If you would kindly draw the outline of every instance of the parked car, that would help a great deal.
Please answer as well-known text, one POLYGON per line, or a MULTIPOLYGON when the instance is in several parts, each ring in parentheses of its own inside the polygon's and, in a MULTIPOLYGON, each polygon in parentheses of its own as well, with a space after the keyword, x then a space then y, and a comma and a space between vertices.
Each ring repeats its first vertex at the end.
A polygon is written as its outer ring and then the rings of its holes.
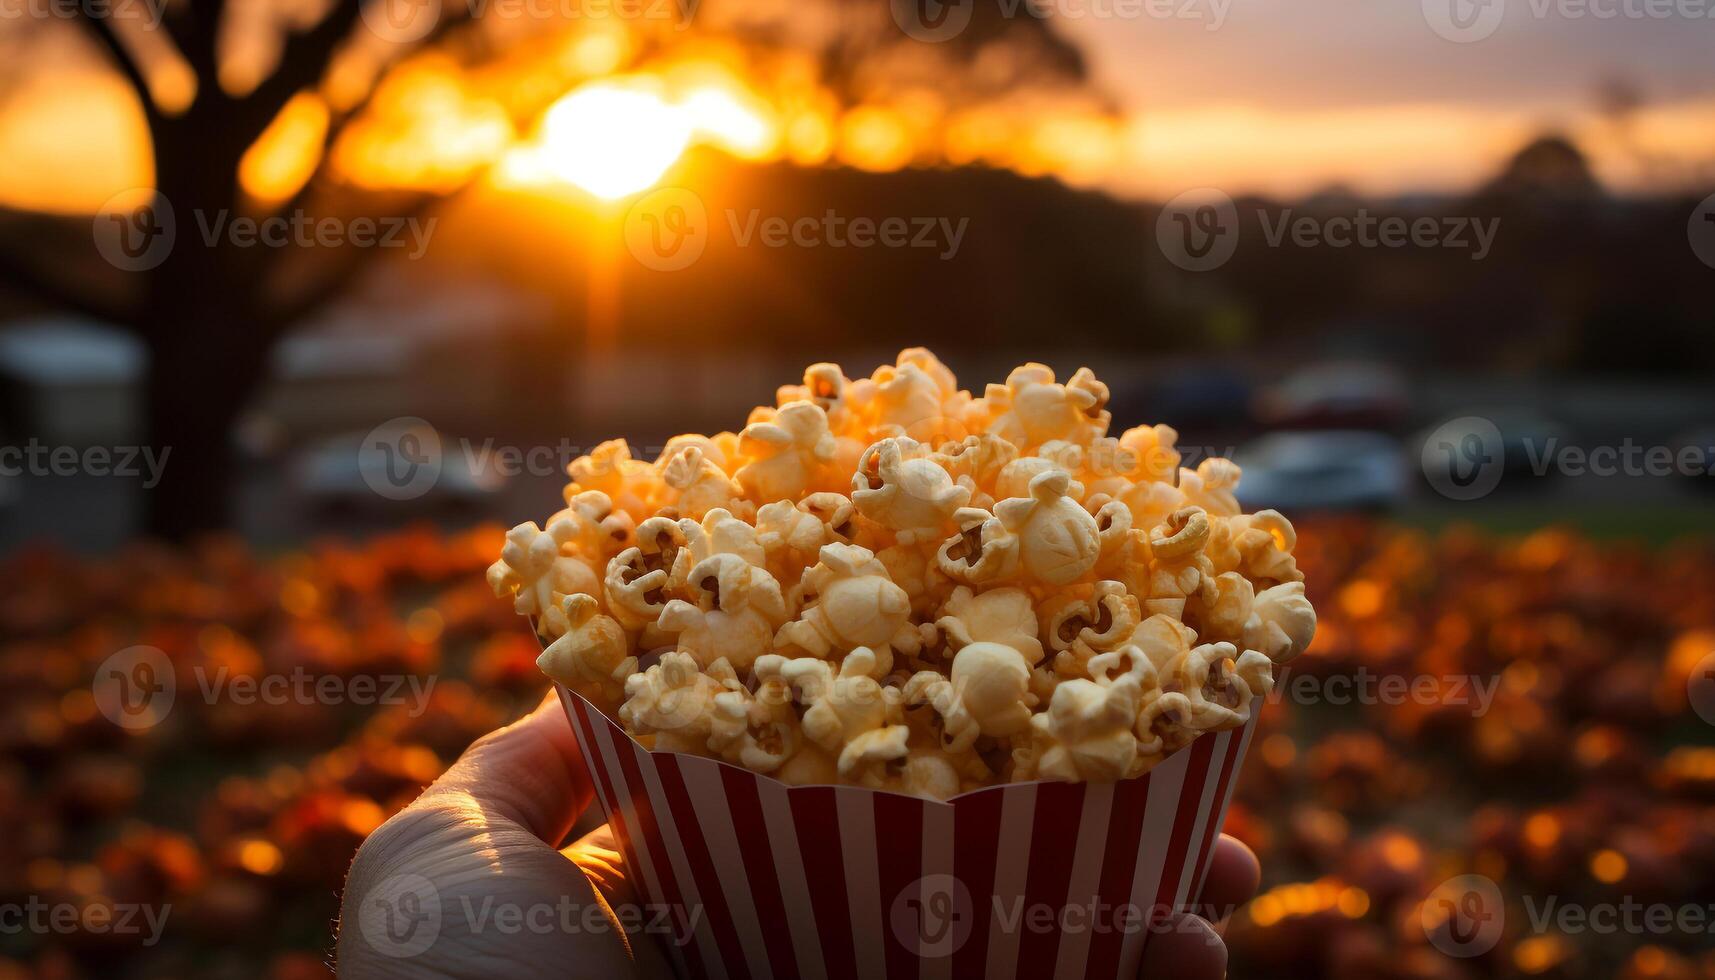
POLYGON ((1407 471, 1400 442, 1386 435, 1368 431, 1332 430, 1325 431, 1281 432, 1267 435, 1241 448, 1234 458, 1243 470, 1237 496, 1248 510, 1267 507, 1292 511, 1365 510, 1391 509, 1406 496, 1407 471))
POLYGON ((1385 365, 1363 362, 1332 362, 1305 368, 1262 391, 1257 400, 1257 416, 1270 427, 1309 430, 1394 430, 1404 421, 1408 407, 1408 395, 1403 377, 1385 365))

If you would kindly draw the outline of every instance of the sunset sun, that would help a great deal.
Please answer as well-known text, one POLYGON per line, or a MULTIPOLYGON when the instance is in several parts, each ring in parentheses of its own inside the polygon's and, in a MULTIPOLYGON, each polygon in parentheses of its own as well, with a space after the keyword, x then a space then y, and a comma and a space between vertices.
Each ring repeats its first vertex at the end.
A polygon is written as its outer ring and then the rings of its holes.
POLYGON ((604 199, 617 199, 653 186, 682 154, 692 136, 687 114, 650 90, 599 82, 573 91, 550 108, 543 120, 540 151, 542 164, 549 174, 604 199))

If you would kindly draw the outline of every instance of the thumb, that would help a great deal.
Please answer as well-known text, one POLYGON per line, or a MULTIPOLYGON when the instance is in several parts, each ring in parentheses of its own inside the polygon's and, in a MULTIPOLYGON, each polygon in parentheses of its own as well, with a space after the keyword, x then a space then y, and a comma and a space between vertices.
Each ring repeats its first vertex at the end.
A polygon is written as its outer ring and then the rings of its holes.
POLYGON ((593 799, 593 784, 565 711, 554 689, 531 714, 476 741, 412 806, 432 806, 451 797, 518 824, 551 846, 558 846, 593 799))

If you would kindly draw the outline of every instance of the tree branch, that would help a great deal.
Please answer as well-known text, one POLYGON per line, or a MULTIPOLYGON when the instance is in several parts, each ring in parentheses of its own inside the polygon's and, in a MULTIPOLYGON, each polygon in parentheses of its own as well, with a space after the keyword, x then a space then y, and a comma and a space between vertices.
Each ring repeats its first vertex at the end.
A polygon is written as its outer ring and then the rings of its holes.
POLYGON ((121 72, 136 92, 152 130, 157 110, 146 78, 117 29, 113 18, 92 13, 80 4, 77 9, 83 12, 83 19, 99 42, 105 47, 121 72))
MULTIPOLYGON (((190 0, 182 3, 169 5, 166 25, 176 46, 203 86, 214 86, 218 92, 218 37, 226 5, 224 0, 190 0)), ((153 0, 164 4, 168 0, 153 0)))
MULTIPOLYGON (((268 305, 270 312, 263 322, 263 329, 276 336, 312 315, 345 292, 377 259, 382 251, 380 247, 348 248, 340 251, 340 260, 331 272, 290 299, 268 305)), ((463 187, 451 193, 421 193, 406 207, 386 216, 386 219, 413 220, 421 217, 435 204, 449 200, 461 191, 463 187)))
POLYGON ((276 117, 290 99, 300 91, 319 83, 340 43, 349 37, 359 18, 364 0, 336 0, 333 8, 313 27, 303 33, 289 34, 284 41, 276 70, 240 101, 251 120, 260 120, 254 129, 258 132, 276 117))
MULTIPOLYGON (((320 82, 339 44, 348 37, 360 16, 364 0, 337 0, 337 6, 311 31, 289 37, 283 47, 279 68, 244 99, 253 113, 266 113, 260 124, 265 127, 297 93, 320 82)), ((413 49, 420 50, 438 43, 453 28, 470 20, 472 3, 443 4, 439 17, 428 33, 414 44, 413 49)), ((361 113, 375 92, 373 86, 361 101, 336 121, 330 120, 330 147, 334 128, 361 113)), ((368 0, 382 4, 388 0, 368 0)))

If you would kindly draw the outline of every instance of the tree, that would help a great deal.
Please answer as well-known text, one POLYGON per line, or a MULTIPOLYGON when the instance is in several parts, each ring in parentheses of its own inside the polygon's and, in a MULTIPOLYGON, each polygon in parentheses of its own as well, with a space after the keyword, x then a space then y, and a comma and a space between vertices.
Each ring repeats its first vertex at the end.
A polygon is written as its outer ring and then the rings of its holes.
MULTIPOLYGON (((117 5, 81 5, 82 22, 132 88, 145 116, 158 194, 179 218, 177 241, 158 265, 126 273, 127 287, 107 297, 54 280, 42 263, 0 258, 0 277, 27 286, 40 300, 118 325, 137 335, 150 355, 144 386, 144 427, 149 445, 171 448, 171 462, 147 497, 147 530, 170 540, 227 525, 234 471, 231 437, 234 424, 266 374, 270 354, 282 336, 354 283, 378 250, 345 248, 318 262, 303 249, 239 247, 230 240, 200 241, 188 225, 200 215, 291 215, 340 204, 339 213, 413 217, 442 199, 435 194, 379 195, 357 192, 329 173, 328 150, 365 108, 367 98, 331 114, 316 172, 295 195, 268 208, 248 199, 239 180, 240 161, 295 96, 320 85, 336 55, 366 18, 363 3, 384 4, 390 0, 335 0, 320 21, 285 35, 274 71, 247 91, 231 93, 222 83, 222 41, 233 3, 223 0, 148 0, 165 4, 160 30, 195 77, 195 94, 185 106, 165 106, 150 81, 132 25, 111 15, 117 5)), ((901 31, 884 4, 866 0, 823 0, 756 16, 741 0, 729 7, 727 31, 756 45, 792 45, 791 28, 813 17, 830 17, 836 29, 814 47, 825 81, 847 106, 901 76, 899 55, 918 55, 915 73, 947 91, 962 85, 959 101, 978 101, 1039 83, 1080 86, 1086 73, 1081 57, 1036 16, 1002 17, 998 8, 982 3, 962 36, 947 44, 923 44, 901 31), (1013 46, 1008 77, 979 80, 969 68, 977 52, 993 43, 1013 46)), ((474 0, 430 3, 440 14, 415 47, 431 45, 482 7, 474 0)))
MULTIPOLYGON (((171 448, 171 461, 148 498, 147 529, 163 537, 176 538, 226 525, 234 467, 230 434, 249 397, 265 377, 270 353, 283 334, 349 287, 378 250, 347 248, 318 263, 307 262, 302 249, 239 247, 227 236, 208 243, 184 226, 159 265, 129 273, 119 296, 99 297, 57 281, 34 264, 12 258, 8 277, 52 305, 102 319, 136 334, 150 354, 144 385, 144 427, 149 445, 171 448)), ((187 225, 198 215, 294 215, 314 201, 327 207, 342 201, 348 214, 416 215, 436 202, 436 195, 362 195, 329 185, 325 152, 314 176, 293 196, 268 208, 248 199, 239 181, 239 162, 294 96, 319 84, 343 42, 358 28, 360 0, 339 0, 317 24, 283 39, 277 66, 246 93, 230 93, 220 83, 220 39, 228 5, 224 0, 190 0, 166 5, 160 29, 196 77, 195 94, 184 107, 164 107, 151 88, 131 25, 98 5, 81 5, 82 23, 108 54, 142 106, 154 163, 155 191, 187 225)), ((330 117, 323 144, 324 152, 365 106, 359 103, 330 117)), ((461 19, 444 15, 421 43, 431 43, 461 19)))

